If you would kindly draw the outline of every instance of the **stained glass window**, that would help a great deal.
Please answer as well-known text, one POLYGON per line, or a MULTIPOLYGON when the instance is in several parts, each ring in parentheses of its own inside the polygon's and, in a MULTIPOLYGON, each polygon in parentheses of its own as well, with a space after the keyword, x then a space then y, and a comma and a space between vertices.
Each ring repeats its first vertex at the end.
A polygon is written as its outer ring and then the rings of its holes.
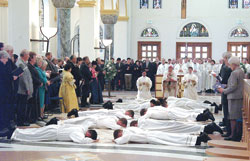
POLYGON ((161 9, 162 7, 162 0, 153 0, 153 8, 156 9, 161 9))
POLYGON ((244 29, 240 27, 236 29, 234 29, 231 33, 231 37, 249 37, 249 36, 248 32, 244 29))
POLYGON ((238 8, 238 0, 229 0, 229 8, 238 8))
POLYGON ((180 33, 180 37, 209 37, 209 35, 208 31, 205 26, 199 23, 193 22, 194 23, 190 23, 183 27, 182 31, 180 33))
POLYGON ((149 27, 149 28, 144 29, 142 33, 141 32, 141 37, 159 37, 159 35, 157 31, 153 28, 149 27))
POLYGON ((249 9, 250 7, 250 0, 242 0, 243 5, 242 8, 247 9, 249 9))
POLYGON ((149 8, 149 4, 148 0, 140 0, 140 9, 148 9, 149 8))

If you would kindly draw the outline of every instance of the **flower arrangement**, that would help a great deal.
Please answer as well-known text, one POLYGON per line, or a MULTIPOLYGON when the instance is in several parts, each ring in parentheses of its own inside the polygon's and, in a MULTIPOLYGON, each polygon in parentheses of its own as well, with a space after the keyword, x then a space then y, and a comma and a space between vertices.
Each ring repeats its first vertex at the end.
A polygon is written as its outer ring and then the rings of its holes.
POLYGON ((106 61, 104 67, 104 71, 106 71, 105 78, 105 79, 109 81, 113 80, 116 75, 117 71, 114 63, 111 62, 113 61, 106 61))
POLYGON ((246 75, 247 72, 247 68, 246 70, 245 64, 241 63, 240 62, 240 66, 246 75))

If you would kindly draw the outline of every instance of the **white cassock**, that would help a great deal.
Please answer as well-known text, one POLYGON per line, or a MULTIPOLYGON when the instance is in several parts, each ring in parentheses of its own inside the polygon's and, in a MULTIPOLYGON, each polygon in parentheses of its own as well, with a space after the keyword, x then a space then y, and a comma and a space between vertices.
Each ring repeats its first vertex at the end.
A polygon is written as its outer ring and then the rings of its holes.
POLYGON ((145 119, 138 119, 138 127, 145 130, 154 131, 159 131, 171 133, 177 133, 196 134, 201 134, 199 133, 204 131, 204 129, 205 125, 201 125, 196 123, 182 122, 170 120, 163 120, 145 119))
POLYGON ((174 68, 175 73, 177 73, 177 75, 182 75, 186 74, 186 69, 184 64, 176 64, 174 68), (182 72, 179 71, 183 70, 182 71, 182 72))
POLYGON ((192 65, 194 73, 193 71, 193 73, 198 77, 198 81, 197 90, 198 92, 202 91, 201 83, 202 85, 201 81, 202 83, 202 73, 200 72, 200 68, 198 63, 193 63, 192 65))
POLYGON ((164 97, 175 96, 176 98, 177 90, 177 75, 174 70, 170 73, 168 71, 164 73, 164 75, 162 81, 162 89, 164 93, 164 97), (170 79, 172 79, 172 81, 167 81, 168 77, 170 79))
POLYGON ((214 64, 215 65, 211 65, 210 71, 208 73, 209 77, 208 81, 209 81, 208 85, 208 89, 213 89, 213 87, 216 83, 216 81, 217 79, 211 74, 214 73, 217 75, 219 74, 218 65, 214 64))
POLYGON ((126 118, 127 120, 129 119, 133 119, 127 115, 125 115, 125 113, 126 111, 122 109, 109 110, 105 109, 98 109, 100 110, 84 111, 79 111, 78 113, 79 117, 82 117, 94 115, 110 116, 115 116, 119 118, 126 118))
POLYGON ((91 138, 85 137, 85 133, 87 132, 88 128, 88 126, 70 125, 49 125, 51 126, 47 126, 39 128, 20 129, 16 129, 12 135, 11 139, 13 140, 30 142, 49 141, 72 141, 76 143, 85 144, 92 143, 93 141, 91 138))
MULTIPOLYGON (((172 108, 177 107, 182 108, 187 110, 202 110, 209 109, 210 111, 214 111, 215 107, 210 105, 211 104, 206 104, 201 101, 189 99, 190 98, 180 98, 172 97, 168 97, 167 101, 168 103, 168 108, 172 108)), ((199 111, 201 112, 203 111, 199 111)))
POLYGON ((123 130, 123 135, 120 137, 114 140, 116 144, 125 144, 131 142, 147 144, 165 145, 180 146, 195 146, 197 140, 197 136, 184 134, 179 134, 169 133, 158 131, 146 131, 136 127, 130 127, 123 130))
POLYGON ((182 81, 182 82, 184 85, 185 86, 184 91, 184 97, 189 98, 195 100, 199 99, 198 98, 197 90, 198 78, 195 74, 189 74, 189 73, 185 75, 182 81))
POLYGON ((165 71, 166 67, 165 69, 165 64, 160 64, 157 69, 157 75, 163 75, 165 71))
POLYGON ((96 114, 98 115, 94 115, 83 117, 79 117, 66 120, 61 120, 57 123, 60 125, 67 124, 72 125, 89 126, 91 128, 108 129, 112 129, 114 130, 123 128, 121 126, 117 124, 117 122, 119 119, 115 116, 104 116, 100 115, 96 114))
POLYGON ((152 86, 152 82, 149 77, 144 76, 146 77, 141 76, 143 77, 138 78, 137 83, 138 94, 137 95, 137 100, 150 100, 152 98, 150 90, 152 86))
POLYGON ((198 82, 198 86, 200 86, 197 88, 202 90, 200 91, 204 91, 206 84, 206 76, 205 65, 203 64, 199 64, 199 72, 200 70, 201 79, 199 81, 201 82, 198 82))
POLYGON ((163 120, 171 120, 184 121, 188 121, 192 122, 196 121, 197 116, 200 114, 200 113, 194 110, 187 110, 180 108, 167 108, 160 106, 154 106, 156 107, 149 108, 144 116, 140 117, 143 119, 152 118, 150 119, 163 120))
POLYGON ((212 71, 212 65, 209 63, 207 63, 206 66, 206 84, 205 88, 206 90, 210 89, 211 79, 211 75, 210 74, 212 71))

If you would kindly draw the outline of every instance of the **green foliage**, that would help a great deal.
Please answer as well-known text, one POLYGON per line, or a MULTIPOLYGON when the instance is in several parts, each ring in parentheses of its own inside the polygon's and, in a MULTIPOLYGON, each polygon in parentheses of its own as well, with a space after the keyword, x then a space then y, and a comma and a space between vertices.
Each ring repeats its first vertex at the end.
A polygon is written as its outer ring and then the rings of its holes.
POLYGON ((111 62, 113 61, 106 61, 104 67, 104 71, 106 71, 105 78, 105 79, 109 81, 113 80, 116 75, 117 71, 114 63, 111 62))

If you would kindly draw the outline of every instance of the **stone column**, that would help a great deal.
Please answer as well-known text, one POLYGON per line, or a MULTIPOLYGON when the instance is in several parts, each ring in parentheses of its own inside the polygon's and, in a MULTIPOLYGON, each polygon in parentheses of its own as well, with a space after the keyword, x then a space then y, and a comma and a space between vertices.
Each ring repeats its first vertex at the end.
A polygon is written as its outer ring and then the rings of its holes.
MULTIPOLYGON (((101 19, 104 25, 104 39, 112 39, 113 42, 112 43, 110 49, 110 54, 111 58, 113 58, 114 52, 114 26, 116 23, 118 19, 119 11, 117 10, 105 10, 101 11, 101 19)), ((105 55, 106 55, 105 59, 108 60, 109 60, 109 48, 107 48, 106 51, 105 55)))
POLYGON ((57 38, 58 36, 57 49, 57 57, 60 58, 64 57, 69 56, 71 55, 70 50, 71 30, 71 24, 70 26, 71 18, 70 20, 71 12, 71 7, 72 9, 75 5, 75 0, 52 0, 53 4, 57 9, 57 13, 58 17, 57 21, 58 33, 57 38))
POLYGON ((0 26, 0 41, 4 43, 7 43, 8 41, 8 1, 6 0, 0 0, 0 23, 1 21, 0 26))
POLYGON ((96 57, 96 55, 94 47, 96 47, 95 44, 95 39, 97 35, 98 37, 98 33, 96 33, 96 25, 99 26, 99 23, 96 23, 96 10, 95 8, 97 4, 96 0, 90 0, 88 1, 84 0, 80 0, 78 3, 80 10, 80 34, 80 53, 81 57, 88 56, 91 61, 95 59, 96 57))

